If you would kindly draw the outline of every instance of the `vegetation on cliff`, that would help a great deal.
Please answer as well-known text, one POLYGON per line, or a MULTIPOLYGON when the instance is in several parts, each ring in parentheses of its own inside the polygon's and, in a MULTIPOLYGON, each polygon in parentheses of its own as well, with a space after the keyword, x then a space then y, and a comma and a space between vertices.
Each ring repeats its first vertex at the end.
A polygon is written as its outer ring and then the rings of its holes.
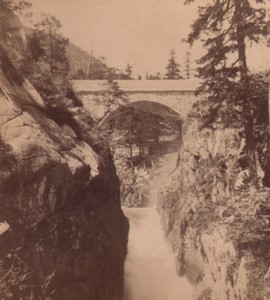
POLYGON ((185 275, 195 286, 194 299, 206 300, 213 299, 240 299, 255 300, 268 299, 270 294, 269 283, 269 238, 270 206, 269 175, 269 125, 267 99, 267 85, 264 74, 252 74, 248 68, 246 54, 249 43, 260 43, 267 37, 268 15, 264 1, 210 1, 199 7, 198 16, 193 25, 188 40, 191 44, 197 39, 201 40, 207 51, 200 61, 199 75, 204 81, 198 92, 202 93, 204 99, 195 104, 183 128, 183 143, 179 151, 180 163, 170 182, 163 186, 160 194, 159 205, 163 226, 178 258, 177 268, 179 276, 185 275))
MULTIPOLYGON (((220 1, 212 1, 200 7, 198 17, 193 24, 191 32, 187 40, 191 45, 195 40, 200 39, 207 50, 206 54, 200 58, 199 63, 202 66, 198 68, 199 75, 204 81, 199 91, 207 93, 207 99, 211 104, 206 123, 205 124, 209 125, 216 119, 218 110, 226 105, 229 114, 236 117, 244 125, 244 133, 246 140, 246 153, 249 157, 246 168, 249 173, 251 185, 256 184, 256 171, 254 167, 256 163, 256 159, 255 155, 256 149, 254 122, 255 117, 253 112, 257 102, 266 97, 265 90, 260 88, 262 84, 260 78, 255 77, 249 72, 247 60, 247 48, 249 43, 261 43, 263 39, 267 39, 268 29, 268 14, 266 5, 264 1, 255 1, 251 0, 237 1, 224 0, 220 1)), ((195 2, 192 0, 187 0, 186 3, 195 2)))
POLYGON ((162 222, 167 237, 170 241, 178 258, 178 275, 184 275, 196 286, 195 299, 225 299, 226 295, 231 299, 262 299, 269 296, 269 248, 269 201, 270 193, 268 188, 261 187, 250 193, 247 176, 243 176, 241 150, 242 139, 241 138, 241 127, 225 127, 222 123, 214 122, 212 128, 201 128, 200 121, 196 118, 190 118, 189 122, 184 125, 183 144, 179 153, 181 159, 179 166, 166 185, 162 187, 159 199, 159 210, 162 216, 162 222))
POLYGON ((48 106, 57 106, 66 105, 62 102, 69 102, 68 106, 81 106, 82 104, 75 96, 69 84, 69 60, 67 54, 67 49, 69 42, 61 33, 61 24, 57 18, 49 15, 43 14, 42 19, 31 29, 25 27, 20 20, 20 14, 26 14, 30 17, 30 9, 31 5, 25 1, 6 1, 4 0, 0 2, 1 8, 1 21, 0 40, 1 68, 10 80, 14 80, 21 85, 26 77, 41 95, 48 106))

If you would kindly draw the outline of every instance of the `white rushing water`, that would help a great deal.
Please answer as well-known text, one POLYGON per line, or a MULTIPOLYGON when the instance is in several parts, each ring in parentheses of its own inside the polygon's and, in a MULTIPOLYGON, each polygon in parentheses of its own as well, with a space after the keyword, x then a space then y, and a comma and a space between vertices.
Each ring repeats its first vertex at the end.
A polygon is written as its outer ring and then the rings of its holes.
MULTIPOLYGON (((125 263, 125 273, 124 296, 124 300, 191 300, 192 296, 193 288, 185 278, 181 278, 177 275, 175 267, 175 258, 169 246, 165 241, 160 222, 160 217, 156 209, 156 200, 158 189, 162 182, 162 178, 168 178, 168 172, 171 167, 172 163, 168 163, 165 168, 160 169, 158 174, 154 181, 148 205, 150 207, 138 208, 123 208, 124 213, 128 217, 130 225, 128 248, 128 254, 125 263)), ((170 156, 170 161, 175 163, 175 159, 170 156)))

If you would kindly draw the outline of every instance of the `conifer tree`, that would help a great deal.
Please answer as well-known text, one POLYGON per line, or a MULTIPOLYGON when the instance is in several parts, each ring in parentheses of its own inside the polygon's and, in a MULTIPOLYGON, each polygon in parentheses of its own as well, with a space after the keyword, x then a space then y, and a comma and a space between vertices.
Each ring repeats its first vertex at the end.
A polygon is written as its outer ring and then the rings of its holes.
MULTIPOLYGON (((188 41, 191 45, 195 40, 200 39, 207 52, 198 62, 201 66, 198 68, 199 76, 204 80, 200 90, 207 93, 209 101, 213 104, 212 109, 212 113, 216 113, 225 101, 232 105, 234 112, 243 123, 245 130, 245 136, 247 144, 247 150, 249 165, 250 176, 251 182, 255 177, 255 146, 253 127, 253 113, 254 105, 253 101, 254 89, 248 67, 246 53, 247 43, 259 43, 267 34, 267 12, 264 0, 212 0, 207 3, 199 7, 198 17, 192 25, 192 29, 188 37, 188 41)), ((185 3, 188 4, 197 0, 186 0, 185 3)))
POLYGON ((124 92, 119 86, 118 82, 114 81, 110 76, 105 82, 104 84, 104 88, 102 92, 101 97, 96 99, 99 104, 103 106, 105 111, 103 119, 105 119, 110 112, 116 109, 117 109, 123 105, 128 104, 129 100, 127 96, 124 92))
POLYGON ((67 75, 69 69, 69 65, 66 53, 66 47, 68 44, 68 39, 63 36, 60 31, 62 26, 59 20, 53 16, 45 14, 43 14, 41 21, 35 25, 35 30, 33 33, 41 42, 41 46, 44 50, 46 62, 49 64, 50 72, 51 74, 60 73, 63 75, 67 75))
POLYGON ((126 68, 125 71, 125 79, 131 80, 132 78, 132 66, 128 63, 126 68))
POLYGON ((185 74, 187 79, 190 79, 191 73, 190 62, 190 58, 191 54, 190 51, 187 51, 186 53, 185 68, 185 74))
POLYGON ((175 80, 176 79, 180 79, 183 77, 180 74, 179 64, 176 61, 175 55, 175 51, 171 49, 170 56, 167 67, 166 66, 167 73, 165 75, 165 79, 175 80))

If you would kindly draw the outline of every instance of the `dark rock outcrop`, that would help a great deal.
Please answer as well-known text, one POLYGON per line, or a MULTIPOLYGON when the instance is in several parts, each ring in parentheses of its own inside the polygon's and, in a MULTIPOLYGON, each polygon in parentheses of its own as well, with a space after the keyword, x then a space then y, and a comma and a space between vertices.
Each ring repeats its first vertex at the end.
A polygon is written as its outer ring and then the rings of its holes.
POLYGON ((128 223, 121 210, 119 190, 120 183, 117 177, 111 155, 106 145, 98 145, 88 132, 90 130, 85 111, 81 108, 69 110, 74 122, 60 126, 48 117, 43 101, 29 82, 25 81, 21 85, 8 81, 2 71, 0 71, 0 131, 1 135, 0 148, 0 159, 1 163, 0 174, 0 221, 7 220, 11 229, 0 236, 1 241, 0 260, 0 299, 25 299, 90 300, 122 300, 123 270, 127 241, 128 223))

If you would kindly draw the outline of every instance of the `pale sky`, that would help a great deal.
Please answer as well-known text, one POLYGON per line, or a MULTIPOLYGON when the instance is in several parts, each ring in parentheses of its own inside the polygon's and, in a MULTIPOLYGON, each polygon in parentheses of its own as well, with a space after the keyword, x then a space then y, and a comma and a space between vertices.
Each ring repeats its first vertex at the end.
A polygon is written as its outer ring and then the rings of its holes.
MULTIPOLYGON (((190 29, 190 25, 196 16, 196 5, 187 6, 183 5, 184 0, 30 0, 33 4, 33 9, 36 21, 40 17, 39 12, 50 13, 59 19, 63 25, 62 32, 66 36, 74 43, 90 53, 92 46, 95 56, 102 56, 107 57, 105 61, 109 66, 124 69, 129 62, 133 67, 134 73, 139 73, 144 76, 146 72, 153 73, 159 72, 164 73, 171 49, 175 49, 178 61, 181 67, 182 73, 184 72, 184 64, 186 52, 189 48, 181 42, 187 35, 190 29)), ((248 58, 251 62, 251 67, 261 68, 270 67, 270 48, 266 49, 253 50, 248 58)), ((195 45, 192 50, 192 60, 200 57, 203 52, 200 47, 195 45)), ((204 1, 208 0, 200 0, 200 5, 204 1)))

